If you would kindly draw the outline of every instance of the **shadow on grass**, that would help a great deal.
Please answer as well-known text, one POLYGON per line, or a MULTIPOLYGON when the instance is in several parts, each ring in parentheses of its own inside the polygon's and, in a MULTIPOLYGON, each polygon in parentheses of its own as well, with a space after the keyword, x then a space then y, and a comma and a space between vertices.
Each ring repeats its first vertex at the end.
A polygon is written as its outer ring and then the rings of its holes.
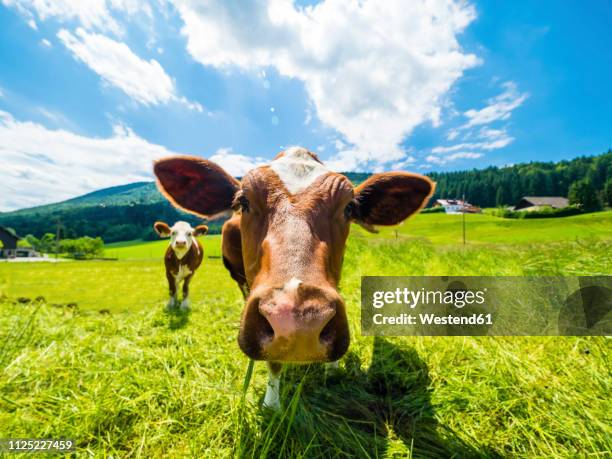
POLYGON ((188 324, 189 320, 190 313, 190 309, 184 310, 177 307, 171 308, 165 308, 165 314, 168 319, 168 329, 172 330, 176 330, 184 328, 188 324))
POLYGON ((497 453, 466 444, 450 428, 440 425, 436 420, 431 402, 431 382, 426 365, 414 350, 401 348, 383 338, 375 338, 372 362, 369 368, 363 370, 359 357, 351 352, 344 359, 344 368, 326 373, 323 365, 312 365, 308 367, 289 367, 283 378, 283 412, 272 414, 263 408, 261 414, 261 432, 243 431, 239 453, 241 457, 412 457, 443 458, 500 457, 497 453))

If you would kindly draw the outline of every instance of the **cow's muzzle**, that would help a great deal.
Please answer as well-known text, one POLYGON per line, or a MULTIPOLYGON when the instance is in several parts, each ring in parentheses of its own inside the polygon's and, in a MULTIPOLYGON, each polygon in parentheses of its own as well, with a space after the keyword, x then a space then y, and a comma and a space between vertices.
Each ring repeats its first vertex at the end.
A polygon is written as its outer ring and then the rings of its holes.
POLYGON ((311 362, 316 361, 335 361, 346 352, 349 342, 349 334, 344 303, 336 291, 331 288, 322 288, 292 280, 282 287, 272 288, 255 288, 248 299, 243 316, 239 336, 239 344, 244 353, 253 359, 275 361, 311 362))

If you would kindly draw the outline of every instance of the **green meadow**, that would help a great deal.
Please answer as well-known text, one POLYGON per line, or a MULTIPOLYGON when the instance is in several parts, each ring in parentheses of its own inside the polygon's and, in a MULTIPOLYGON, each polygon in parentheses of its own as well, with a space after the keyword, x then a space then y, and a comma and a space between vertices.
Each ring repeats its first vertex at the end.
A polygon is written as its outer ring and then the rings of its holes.
POLYGON ((602 337, 413 337, 375 338, 360 336, 360 276, 368 275, 583 275, 612 273, 612 211, 557 219, 507 220, 485 215, 466 215, 466 244, 462 244, 462 216, 439 214, 418 215, 401 225, 371 235, 355 225, 348 242, 340 289, 347 303, 352 343, 338 370, 326 371, 323 365, 288 366, 282 374, 282 411, 274 413, 261 408, 267 377, 266 365, 257 363, 248 388, 244 387, 248 359, 240 352, 236 340, 242 303, 240 292, 222 266, 219 235, 204 236, 206 259, 192 282, 192 310, 188 313, 169 313, 164 310, 167 292, 162 257, 168 241, 107 244, 105 256, 118 260, 47 263, 0 263, 0 437, 62 437, 75 439, 79 456, 108 457, 428 457, 608 457, 612 454, 610 340, 602 337))

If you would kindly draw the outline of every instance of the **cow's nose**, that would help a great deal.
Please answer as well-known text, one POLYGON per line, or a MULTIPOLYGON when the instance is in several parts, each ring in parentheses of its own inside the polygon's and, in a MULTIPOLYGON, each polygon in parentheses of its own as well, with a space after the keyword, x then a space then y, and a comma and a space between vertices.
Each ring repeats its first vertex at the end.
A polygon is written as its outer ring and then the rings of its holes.
POLYGON ((344 303, 335 290, 306 284, 300 282, 290 281, 282 287, 273 288, 267 287, 256 287, 252 292, 247 302, 241 323, 238 341, 243 352, 252 358, 260 360, 305 362, 337 360, 346 352, 349 342, 349 334, 344 303))
POLYGON ((289 340, 299 337, 295 335, 301 335, 301 337, 312 337, 313 339, 319 340, 322 331, 336 313, 335 308, 331 305, 325 304, 299 305, 287 299, 281 299, 277 301, 260 302, 259 311, 269 324, 273 331, 275 339, 282 338, 289 340))
POLYGON ((185 247, 186 245, 186 241, 178 241, 178 239, 175 243, 176 246, 179 247, 185 247))

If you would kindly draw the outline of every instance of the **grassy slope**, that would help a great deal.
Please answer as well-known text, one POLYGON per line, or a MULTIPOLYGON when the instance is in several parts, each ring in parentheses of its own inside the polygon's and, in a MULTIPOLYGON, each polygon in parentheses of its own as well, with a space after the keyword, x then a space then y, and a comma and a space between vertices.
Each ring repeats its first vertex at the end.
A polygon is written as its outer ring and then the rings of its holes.
MULTIPOLYGON (((511 243, 561 241, 580 239, 589 239, 594 237, 608 239, 612 239, 612 211, 607 211, 563 218, 533 219, 503 219, 484 214, 466 215, 466 239, 472 243, 511 243)), ((417 237, 424 237, 435 243, 450 244, 462 242, 462 215, 432 214, 420 214, 405 222, 397 228, 399 233, 417 237)), ((382 230, 382 236, 393 236, 396 228, 382 230)))
MULTIPOLYGON (((131 260, 158 259, 162 257, 168 245, 168 239, 151 242, 132 241, 107 244, 105 247, 105 256, 125 260, 131 260)), ((219 258, 221 255, 221 235, 208 235, 199 239, 203 246, 205 254, 208 258, 219 258)))
MULTIPOLYGON (((467 234, 479 235, 486 244, 452 245, 457 223, 431 215, 420 216, 401 227, 397 241, 391 229, 373 237, 357 229, 349 241, 341 287, 348 304, 353 342, 337 373, 325 375, 320 365, 290 368, 284 375, 284 413, 272 416, 259 408, 265 385, 265 365, 258 364, 242 411, 241 389, 247 362, 235 343, 242 301, 218 258, 208 258, 193 283, 193 312, 188 315, 164 314, 165 288, 160 258, 166 242, 108 248, 123 261, 25 265, 0 264, 0 287, 9 297, 45 295, 46 302, 27 305, 5 301, 0 316, 0 436, 66 436, 76 438, 80 447, 99 455, 158 457, 166 455, 209 457, 277 455, 316 457, 401 457, 411 453, 416 457, 524 456, 559 457, 594 455, 601 457, 610 452, 609 341, 603 338, 411 338, 376 339, 359 336, 359 284, 361 275, 440 274, 484 275, 583 274, 612 272, 610 227, 593 222, 588 227, 578 218, 547 221, 536 230, 531 221, 510 222, 520 231, 510 232, 521 244, 503 237, 504 243, 491 244, 491 229, 482 224, 467 234), (557 240, 568 238, 570 242, 526 243, 524 238, 539 239, 544 235, 557 240), (77 301, 79 310, 65 306, 51 307, 49 303, 65 303, 77 301), (434 242, 402 236, 433 234, 434 242), (98 309, 112 309, 112 314, 99 314, 98 309), (575 236, 589 240, 575 242, 575 236)), ((206 237, 207 253, 218 257, 218 238, 206 237)))

